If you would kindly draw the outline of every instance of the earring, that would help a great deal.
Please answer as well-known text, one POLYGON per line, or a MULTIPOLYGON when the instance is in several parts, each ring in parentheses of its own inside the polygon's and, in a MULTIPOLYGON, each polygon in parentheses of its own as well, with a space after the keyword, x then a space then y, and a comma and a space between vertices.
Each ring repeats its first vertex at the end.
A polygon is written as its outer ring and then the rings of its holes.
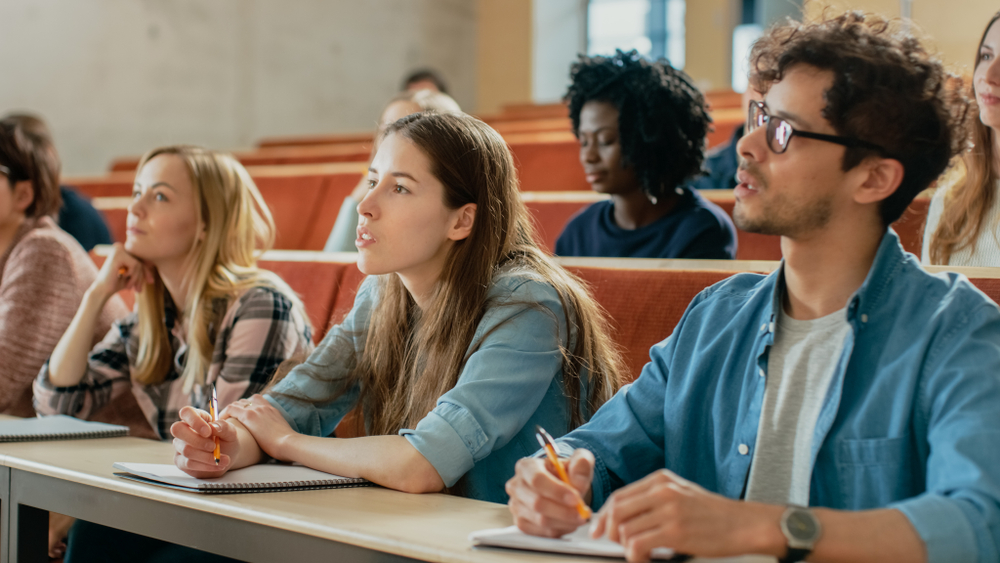
POLYGON ((657 197, 651 194, 647 194, 647 196, 652 205, 656 205, 658 201, 657 197))

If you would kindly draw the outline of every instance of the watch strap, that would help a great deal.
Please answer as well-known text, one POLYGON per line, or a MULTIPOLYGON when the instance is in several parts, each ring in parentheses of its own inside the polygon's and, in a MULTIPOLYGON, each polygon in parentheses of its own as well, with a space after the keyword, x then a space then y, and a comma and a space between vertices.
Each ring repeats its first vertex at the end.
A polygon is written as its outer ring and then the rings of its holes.
POLYGON ((806 548, 794 548, 789 545, 785 556, 779 560, 779 563, 797 563, 804 560, 811 552, 813 550, 806 548))

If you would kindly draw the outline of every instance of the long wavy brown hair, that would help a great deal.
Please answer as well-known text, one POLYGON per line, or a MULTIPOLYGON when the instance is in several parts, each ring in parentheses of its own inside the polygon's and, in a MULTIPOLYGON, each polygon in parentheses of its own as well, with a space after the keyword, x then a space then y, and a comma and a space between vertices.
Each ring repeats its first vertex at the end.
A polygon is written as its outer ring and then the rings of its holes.
MULTIPOLYGON (((934 264, 948 264, 952 255, 959 250, 970 248, 974 251, 977 239, 984 226, 985 219, 995 200, 997 182, 1000 177, 994 146, 995 136, 993 129, 977 118, 972 121, 972 148, 965 153, 962 160, 965 168, 965 178, 953 186, 946 195, 943 211, 929 246, 930 262, 934 264)), ((996 12, 990 20, 977 47, 974 69, 981 63, 981 47, 989 30, 1000 17, 1000 12, 996 12)), ((971 96, 975 100, 974 84, 973 80, 971 96)))
MULTIPOLYGON (((472 202, 478 207, 470 236, 452 247, 429 307, 421 311, 395 273, 378 277, 378 302, 372 312, 364 349, 346 380, 331 382, 334 396, 360 382, 360 399, 367 435, 389 435, 416 424, 432 410, 440 396, 455 386, 469 356, 477 350, 485 336, 473 342, 478 325, 494 302, 488 295, 496 277, 508 273, 530 276, 552 286, 561 300, 565 319, 552 318, 555 328, 564 322, 570 334, 559 334, 563 346, 562 383, 573 428, 580 425, 620 388, 624 371, 620 351, 612 341, 606 316, 580 280, 560 266, 537 246, 530 215, 521 201, 513 158, 502 137, 486 124, 465 114, 415 113, 388 126, 384 135, 402 135, 425 153, 431 163, 431 171, 444 187, 444 204, 452 210, 472 202)), ((552 313, 533 302, 522 305, 552 313)), ((294 397, 316 402, 317 398, 294 397)))

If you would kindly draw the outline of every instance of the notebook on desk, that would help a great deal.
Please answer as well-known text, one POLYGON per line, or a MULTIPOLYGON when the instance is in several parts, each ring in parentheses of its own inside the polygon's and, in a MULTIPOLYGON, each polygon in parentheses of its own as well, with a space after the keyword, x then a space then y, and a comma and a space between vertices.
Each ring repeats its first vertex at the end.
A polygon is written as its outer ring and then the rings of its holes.
POLYGON ((51 416, 0 421, 0 442, 15 442, 80 439, 104 438, 128 436, 128 427, 82 420, 64 415, 53 415, 51 416))
MULTIPOLYGON (((515 526, 504 528, 483 530, 471 533, 469 538, 475 546, 498 547, 531 551, 623 559, 625 555, 623 546, 605 538, 593 539, 589 537, 589 524, 585 524, 575 531, 560 538, 548 538, 528 535, 522 532, 515 526)), ((653 560, 667 560, 680 561, 688 559, 686 555, 681 555, 668 548, 655 548, 651 554, 653 560)))
POLYGON ((192 492, 205 493, 249 493, 372 486, 372 482, 359 478, 348 478, 330 474, 297 465, 273 464, 259 464, 228 472, 221 477, 212 479, 197 479, 185 473, 172 464, 148 464, 115 462, 112 467, 121 471, 114 475, 123 478, 159 486, 192 492))

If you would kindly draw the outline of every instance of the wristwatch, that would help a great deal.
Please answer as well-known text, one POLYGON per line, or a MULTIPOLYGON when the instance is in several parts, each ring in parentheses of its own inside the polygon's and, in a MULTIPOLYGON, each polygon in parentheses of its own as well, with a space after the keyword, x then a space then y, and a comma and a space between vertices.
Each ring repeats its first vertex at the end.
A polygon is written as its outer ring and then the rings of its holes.
POLYGON ((821 524, 812 512, 806 507, 794 505, 789 505, 783 514, 780 521, 781 530, 787 541, 787 551, 785 557, 780 559, 780 563, 792 563, 801 561, 811 553, 822 532, 821 524))

